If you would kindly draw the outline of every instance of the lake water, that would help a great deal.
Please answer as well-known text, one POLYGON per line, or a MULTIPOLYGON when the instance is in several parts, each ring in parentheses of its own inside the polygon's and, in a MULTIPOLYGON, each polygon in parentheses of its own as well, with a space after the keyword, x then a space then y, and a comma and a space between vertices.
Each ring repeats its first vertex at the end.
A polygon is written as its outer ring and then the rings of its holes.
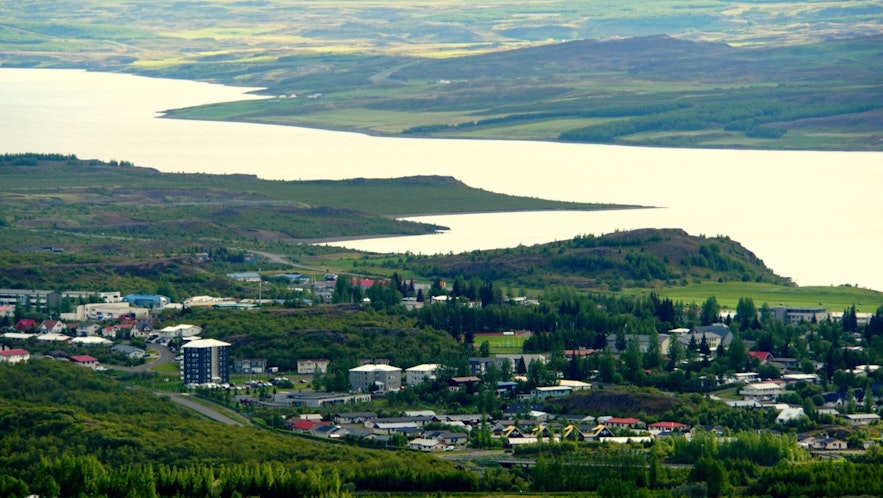
POLYGON ((71 153, 83 158, 118 159, 168 172, 251 173, 267 179, 334 179, 438 174, 456 177, 471 186, 502 193, 571 201, 653 205, 660 209, 605 212, 557 212, 438 216, 421 219, 453 228, 444 234, 343 242, 346 247, 382 252, 443 253, 541 243, 585 234, 646 227, 682 228, 694 235, 728 235, 756 253, 778 274, 791 277, 800 285, 849 284, 883 290, 883 264, 878 260, 883 239, 883 153, 845 152, 783 152, 644 148, 514 141, 383 138, 350 133, 279 126, 156 119, 163 110, 206 103, 254 98, 243 89, 197 82, 152 79, 127 75, 64 70, 0 69, 0 152, 38 152, 71 153))

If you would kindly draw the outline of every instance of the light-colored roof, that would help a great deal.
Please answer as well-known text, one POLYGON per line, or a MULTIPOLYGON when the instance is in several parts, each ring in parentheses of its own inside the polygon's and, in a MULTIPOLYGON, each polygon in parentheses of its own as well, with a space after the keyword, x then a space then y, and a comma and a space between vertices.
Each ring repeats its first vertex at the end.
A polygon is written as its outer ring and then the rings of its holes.
POLYGON ((558 381, 560 386, 565 386, 575 388, 590 388, 592 384, 576 380, 572 380, 562 379, 558 381))
POLYGON ((183 345, 182 348, 210 348, 215 347, 230 346, 231 344, 221 341, 213 339, 201 339, 191 341, 183 345))
POLYGON ((90 336, 86 337, 78 337, 71 340, 71 343, 91 345, 110 344, 113 342, 109 340, 104 338, 94 336, 90 336))
POLYGON ((438 364, 420 364, 422 365, 417 365, 409 368, 406 370, 410 372, 413 371, 427 371, 434 370, 438 369, 438 364))
POLYGON ((35 336, 35 334, 22 333, 10 332, 6 332, 8 333, 4 333, 2 337, 12 339, 28 339, 35 336))
POLYGON ((417 438, 409 442, 409 445, 431 447, 439 445, 443 443, 436 439, 417 438))
POLYGON ((776 418, 776 422, 783 423, 789 421, 798 419, 804 415, 804 411, 802 407, 785 407, 778 415, 776 418))
POLYGON ((401 369, 390 365, 376 364, 367 364, 361 366, 350 369, 350 371, 362 372, 381 371, 393 372, 394 371, 401 371, 401 369))
POLYGON ((44 341, 67 341, 71 339, 71 337, 66 335, 55 333, 48 333, 37 336, 37 340, 44 341))
POLYGON ((762 383, 750 384, 742 389, 742 391, 758 391, 773 390, 782 389, 781 385, 774 383, 766 382, 762 383))
POLYGON ((189 324, 179 324, 177 325, 164 327, 161 331, 164 332, 175 332, 181 330, 185 330, 193 328, 199 328, 198 326, 189 324))
POLYGON ((875 420, 880 418, 879 415, 871 413, 859 413, 857 414, 852 414, 842 415, 846 418, 852 420, 875 420))

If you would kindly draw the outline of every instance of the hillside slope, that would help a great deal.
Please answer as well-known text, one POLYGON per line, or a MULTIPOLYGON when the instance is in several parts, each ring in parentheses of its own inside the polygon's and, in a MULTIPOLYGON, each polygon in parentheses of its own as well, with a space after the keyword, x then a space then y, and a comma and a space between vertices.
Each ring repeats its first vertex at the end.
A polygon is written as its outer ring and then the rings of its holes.
POLYGON ((428 234, 444 227, 393 219, 393 217, 419 213, 445 214, 475 212, 618 209, 632 206, 551 201, 498 194, 468 186, 451 177, 427 176, 393 179, 356 179, 341 181, 267 181, 248 175, 171 174, 143 167, 79 159, 73 156, 42 154, 14 154, 0 156, 0 182, 4 187, 0 197, 0 227, 7 228, 0 249, 20 250, 48 245, 47 240, 69 251, 87 246, 98 253, 160 252, 198 244, 210 245, 279 244, 294 246, 306 241, 327 238, 428 234))
POLYGON ((445 490, 470 490, 476 483, 474 475, 425 454, 367 450, 356 447, 315 442, 252 427, 231 427, 208 421, 150 392, 132 388, 71 363, 46 359, 14 365, 0 364, 0 477, 5 486, 12 479, 23 481, 33 493, 60 496, 230 496, 233 491, 264 496, 336 496, 344 483, 361 490, 396 491, 436 486, 445 490))
POLYGON ((411 265, 412 269, 422 275, 450 278, 460 275, 534 287, 546 285, 565 285, 602 290, 618 290, 624 287, 645 287, 659 285, 684 285, 691 282, 708 281, 739 281, 766 282, 784 285, 791 284, 788 279, 774 274, 756 255, 738 243, 726 237, 694 237, 679 229, 641 229, 630 231, 616 232, 598 237, 590 235, 569 240, 528 247, 473 252, 460 255, 438 256, 417 259, 411 265))

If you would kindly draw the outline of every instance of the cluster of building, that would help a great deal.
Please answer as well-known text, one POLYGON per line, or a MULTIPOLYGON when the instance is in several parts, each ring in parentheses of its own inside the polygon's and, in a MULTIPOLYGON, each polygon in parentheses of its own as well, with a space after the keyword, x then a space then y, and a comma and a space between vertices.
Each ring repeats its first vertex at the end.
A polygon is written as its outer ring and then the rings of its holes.
POLYGON ((684 423, 664 421, 648 424, 636 418, 600 417, 577 415, 553 416, 537 409, 538 405, 518 403, 507 408, 502 419, 496 420, 480 414, 438 414, 427 410, 407 411, 400 417, 380 417, 376 412, 338 412, 327 421, 319 414, 305 414, 285 420, 285 428, 297 433, 332 439, 352 438, 371 441, 380 445, 387 444, 395 437, 407 438, 409 448, 427 452, 448 451, 464 447, 478 427, 484 425, 492 438, 500 440, 501 445, 508 448, 545 441, 560 441, 564 440, 624 443, 629 442, 645 442, 678 434, 690 437, 692 428, 684 423))

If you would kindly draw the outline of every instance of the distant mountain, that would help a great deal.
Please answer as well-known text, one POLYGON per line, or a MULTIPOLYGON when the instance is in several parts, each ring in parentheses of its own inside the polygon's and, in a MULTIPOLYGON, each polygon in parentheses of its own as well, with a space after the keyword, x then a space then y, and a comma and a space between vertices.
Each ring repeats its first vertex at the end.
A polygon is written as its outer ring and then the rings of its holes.
POLYGON ((691 236, 681 229, 641 229, 611 233, 598 237, 590 235, 578 237, 572 240, 532 246, 423 258, 415 261, 412 268, 423 275, 450 278, 461 275, 468 279, 474 277, 524 286, 562 285, 603 290, 616 290, 624 287, 685 284, 693 282, 722 281, 750 281, 790 285, 790 280, 775 274, 753 253, 738 243, 726 237, 691 236))

